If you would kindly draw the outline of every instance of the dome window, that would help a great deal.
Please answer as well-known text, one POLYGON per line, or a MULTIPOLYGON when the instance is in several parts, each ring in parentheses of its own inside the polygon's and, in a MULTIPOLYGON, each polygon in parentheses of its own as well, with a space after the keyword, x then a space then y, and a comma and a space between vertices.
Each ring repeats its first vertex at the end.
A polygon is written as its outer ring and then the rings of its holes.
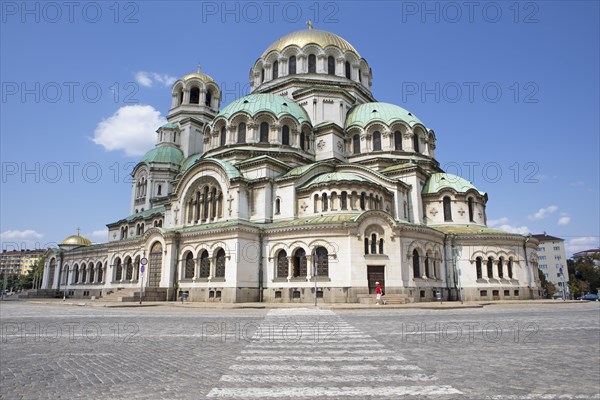
POLYGON ((199 104, 200 94, 199 88, 195 87, 191 89, 190 94, 190 104, 199 104))
POLYGON ((310 54, 308 58, 308 73, 316 73, 316 57, 314 54, 310 54))
POLYGON ((414 152, 419 153, 420 153, 419 144, 419 139, 418 134, 415 133, 413 136, 413 142, 414 152))
POLYGON ((273 72, 272 70, 273 79, 277 79, 278 77, 279 69, 278 71, 279 67, 278 61, 275 61, 273 64, 273 72))
POLYGON ((238 132, 237 143, 246 143, 246 124, 242 122, 238 126, 238 132))
POLYGON ((248 100, 243 100, 245 101, 242 103, 247 104, 250 102, 248 100))
POLYGON ((303 150, 305 150, 305 136, 304 132, 301 132, 300 137, 300 148, 303 150))
POLYGON ((381 134, 379 131, 375 131, 373 134, 373 151, 381 151, 382 149, 381 138, 381 134))
POLYGON ((268 143, 269 130, 269 126, 268 123, 264 122, 263 121, 260 125, 260 140, 258 140, 262 143, 268 143))
POLYGON ((265 68, 261 69, 261 83, 263 83, 265 79, 265 71, 264 69, 265 68))
POLYGON ((452 221, 451 200, 449 196, 445 196, 443 199, 443 203, 444 221, 447 222, 452 222, 452 221))
POLYGON ((221 129, 220 134, 220 146, 225 146, 226 142, 226 129, 224 125, 221 129))
POLYGON ((351 70, 350 63, 346 61, 345 64, 345 76, 347 79, 351 79, 351 70))
POLYGON ((474 212, 473 198, 469 197, 468 200, 468 208, 469 220, 470 222, 474 222, 474 212))
POLYGON ((284 145, 288 145, 290 144, 289 135, 289 127, 286 125, 285 124, 282 128, 282 144, 284 145))
POLYGON ((328 67, 328 74, 331 75, 335 75, 336 71, 335 70, 335 60, 333 56, 329 56, 328 59, 327 63, 328 67))
POLYGON ((207 91, 206 94, 205 104, 208 108, 209 107, 211 106, 212 96, 211 92, 209 91, 207 91))
POLYGON ((360 154, 360 138, 359 134, 355 134, 357 135, 354 135, 352 140, 353 142, 353 154, 360 154))
POLYGON ((287 107, 288 106, 287 103, 282 103, 282 106, 286 106, 287 107))
POLYGON ((399 131, 395 131, 394 134, 394 146, 395 150, 402 150, 402 133, 399 131))
POLYGON ((291 75, 295 75, 296 73, 296 58, 295 56, 291 56, 289 59, 288 68, 288 74, 291 75))

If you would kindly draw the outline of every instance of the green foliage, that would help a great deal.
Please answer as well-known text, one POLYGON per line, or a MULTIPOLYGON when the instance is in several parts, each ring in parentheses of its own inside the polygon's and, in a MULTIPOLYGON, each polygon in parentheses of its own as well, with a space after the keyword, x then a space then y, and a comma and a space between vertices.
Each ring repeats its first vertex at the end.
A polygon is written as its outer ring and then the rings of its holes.
POLYGON ((594 264, 594 260, 599 259, 600 255, 598 254, 593 255, 595 256, 578 258, 574 260, 570 259, 567 261, 570 278, 570 287, 571 293, 575 298, 587 293, 597 293, 600 288, 600 267, 594 264))
POLYGON ((543 293, 544 297, 549 298, 551 298, 556 292, 556 290, 555 285, 547 280, 542 270, 538 269, 538 274, 540 282, 541 288, 543 289, 543 293))

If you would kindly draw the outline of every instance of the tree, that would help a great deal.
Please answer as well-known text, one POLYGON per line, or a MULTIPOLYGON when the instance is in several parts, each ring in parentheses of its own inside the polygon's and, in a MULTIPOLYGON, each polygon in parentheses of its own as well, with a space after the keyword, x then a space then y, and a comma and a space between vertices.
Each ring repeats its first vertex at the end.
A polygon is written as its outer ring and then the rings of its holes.
POLYGON ((596 260, 600 259, 600 254, 594 254, 593 256, 580 257, 580 258, 567 260, 567 264, 570 278, 570 286, 571 294, 576 298, 587 293, 597 293, 600 288, 600 268, 595 263, 596 260))
POLYGON ((544 297, 549 298, 550 298, 556 293, 556 289, 554 284, 546 279, 544 272, 542 270, 538 269, 538 273, 541 289, 542 287, 544 297))

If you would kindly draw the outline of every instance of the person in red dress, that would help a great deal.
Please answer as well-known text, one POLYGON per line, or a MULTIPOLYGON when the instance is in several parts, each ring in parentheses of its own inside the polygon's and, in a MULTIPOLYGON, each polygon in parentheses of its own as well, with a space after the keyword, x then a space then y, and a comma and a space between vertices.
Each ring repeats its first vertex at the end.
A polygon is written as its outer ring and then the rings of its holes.
POLYGON ((380 302, 382 302, 382 288, 380 282, 376 282, 376 305, 380 305, 380 302))

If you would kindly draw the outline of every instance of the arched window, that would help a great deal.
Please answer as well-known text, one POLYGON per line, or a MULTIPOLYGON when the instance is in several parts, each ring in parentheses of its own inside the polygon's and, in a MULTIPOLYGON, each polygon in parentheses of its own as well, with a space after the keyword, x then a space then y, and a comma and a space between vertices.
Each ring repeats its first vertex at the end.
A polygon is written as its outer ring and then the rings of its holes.
POLYGON ((489 257, 487 263, 487 273, 488 279, 494 278, 493 277, 493 261, 492 257, 489 257))
POLYGON ((310 54, 308 57, 308 73, 316 73, 316 57, 314 54, 310 54))
POLYGON ((290 144, 289 131, 289 126, 287 125, 283 125, 282 130, 282 144, 284 145, 288 145, 290 144))
POLYGON ((281 201, 278 197, 275 201, 275 214, 280 214, 281 210, 281 201))
POLYGON ((319 212, 318 203, 319 198, 318 194, 316 194, 314 195, 313 206, 313 212, 315 213, 319 212))
POLYGON ((122 266, 120 258, 118 258, 116 262, 116 266, 115 279, 116 281, 120 281, 122 278, 122 266))
POLYGON ((381 134, 379 131, 375 131, 373 134, 373 151, 380 151, 382 150, 381 139, 381 134))
POLYGON ((86 266, 84 263, 81 268, 81 281, 82 283, 86 283, 87 279, 87 273, 86 266))
POLYGON ((190 104, 199 104, 200 96, 200 92, 199 88, 195 87, 191 89, 190 94, 190 104))
POLYGON ((414 152, 420 153, 419 144, 419 137, 417 133, 414 133, 413 136, 413 142, 414 152))
POLYGON ((288 275, 288 261, 287 254, 285 250, 280 250, 277 257, 277 262, 276 277, 281 278, 286 278, 288 275))
POLYGON ((321 207, 322 211, 327 211, 328 209, 328 197, 327 193, 324 193, 322 196, 321 207))
POLYGON ((195 264, 193 254, 192 252, 188 252, 186 258, 185 263, 185 267, 184 278, 187 279, 191 279, 194 277, 195 269, 195 264))
POLYGON ((473 201, 473 200, 470 196, 468 199, 468 206, 469 220, 470 222, 474 222, 474 215, 473 210, 474 212, 473 201))
POLYGON ((208 278, 210 273, 210 260, 208 251, 204 250, 201 254, 200 259, 200 266, 199 277, 202 278, 208 278))
POLYGON ((377 236, 374 232, 371 236, 370 249, 370 253, 373 254, 377 254, 377 236))
POLYGON ((307 274, 307 266, 306 253, 304 249, 300 248, 295 251, 293 258, 293 277, 305 277, 307 274))
POLYGON ((288 75, 292 75, 296 74, 296 58, 295 56, 291 56, 289 59, 288 66, 288 75))
POLYGON ((162 185, 158 184, 157 187, 157 196, 161 196, 162 194, 162 185))
POLYGON ((246 143, 246 124, 243 122, 241 122, 238 126, 238 130, 237 143, 246 143))
POLYGON ((216 257, 215 274, 215 278, 225 278, 225 252, 221 247, 217 253, 216 257))
POLYGON ((362 83, 362 71, 360 70, 359 69, 358 74, 359 83, 362 83))
POLYGON ((351 79, 351 67, 349 62, 347 60, 345 63, 345 76, 347 79, 351 79))
POLYGON ((273 79, 277 79, 278 77, 278 70, 279 68, 278 61, 274 61, 273 65, 272 76, 273 74, 273 79))
POLYGON ((394 134, 394 146, 395 150, 402 150, 402 135, 401 131, 395 131, 394 134))
POLYGON ((74 268, 73 283, 75 284, 79 282, 79 277, 80 273, 79 272, 79 268, 78 264, 75 264, 74 268))
POLYGON ((507 265, 507 273, 509 278, 512 279, 513 277, 513 262, 512 258, 509 258, 507 265))
POLYGON ((364 254, 367 255, 369 254, 369 240, 366 236, 364 239, 364 254))
POLYGON ((178 100, 179 100, 178 104, 181 105, 183 104, 184 94, 182 90, 180 93, 179 91, 179 95, 178 100))
POLYGON ((380 238, 379 243, 379 254, 384 254, 384 239, 382 238, 380 238))
POLYGON ((344 190, 341 194, 341 209, 343 210, 347 210, 347 192, 345 191, 344 190))
POLYGON ((225 126, 223 126, 220 131, 220 146, 225 146, 226 142, 226 130, 225 126))
POLYGON ((212 96, 211 92, 207 90, 206 93, 205 102, 205 106, 210 107, 211 105, 212 100, 212 96))
POLYGON ((125 279, 130 281, 131 280, 133 279, 133 266, 131 258, 128 258, 126 262, 126 267, 125 272, 126 270, 126 275, 125 279))
POLYGON ((260 125, 260 140, 258 140, 262 143, 268 143, 269 139, 269 127, 268 123, 264 122, 263 121, 260 125))
POLYGON ((353 146, 353 154, 360 154, 361 151, 360 146, 360 136, 361 135, 357 134, 352 137, 353 146))
POLYGON ((366 194, 363 192, 362 191, 360 198, 360 208, 361 210, 365 210, 366 206, 366 194))
POLYGON ((420 269, 420 265, 419 254, 417 250, 413 250, 413 274, 414 278, 418 278, 421 276, 420 269))
POLYGON ((482 259, 481 257, 477 257, 476 260, 476 273, 477 279, 482 279, 482 259))
POLYGON ((265 72, 264 68, 262 69, 261 70, 261 83, 265 82, 264 81, 265 76, 265 72))
POLYGON ((305 150, 305 136, 304 132, 301 132, 300 135, 300 148, 303 150, 305 150))
POLYGON ((453 221, 452 220, 451 204, 451 200, 449 196, 444 196, 443 201, 444 221, 449 222, 453 221))
POLYGON ((503 258, 500 258, 498 262, 498 276, 499 278, 503 278, 504 277, 503 270, 503 258))
POLYGON ((328 277, 328 253, 327 249, 321 246, 315 250, 315 255, 317 258, 316 262, 317 268, 317 276, 328 277))
POLYGON ((103 268, 100 262, 99 264, 98 262, 97 267, 98 274, 97 277, 97 282, 102 283, 103 281, 103 268))
POLYGON ((335 60, 333 56, 329 56, 327 60, 328 70, 328 74, 331 75, 335 75, 335 60))
POLYGON ((425 275, 426 277, 430 277, 430 270, 429 259, 429 255, 426 255, 424 262, 425 270, 425 275))

